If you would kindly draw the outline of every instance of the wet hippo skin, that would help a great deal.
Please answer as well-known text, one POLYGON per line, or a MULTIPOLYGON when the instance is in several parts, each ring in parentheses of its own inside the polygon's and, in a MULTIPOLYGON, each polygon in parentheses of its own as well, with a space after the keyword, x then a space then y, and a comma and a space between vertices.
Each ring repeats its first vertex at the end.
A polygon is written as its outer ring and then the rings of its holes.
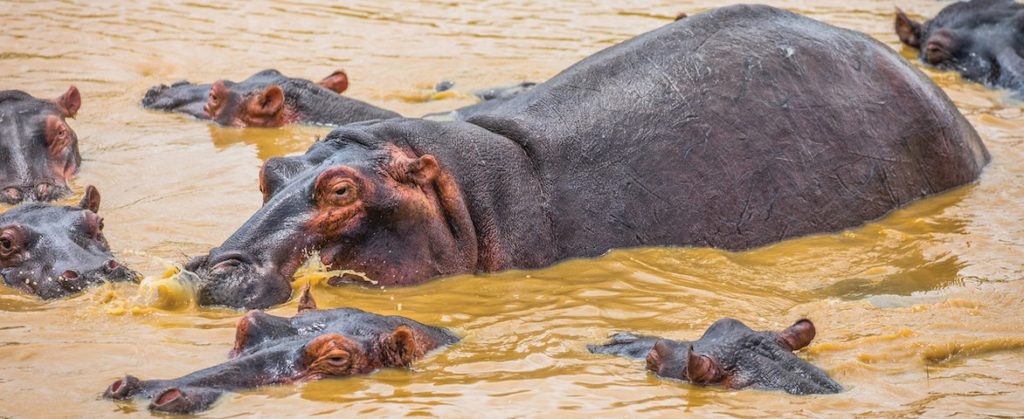
POLYGON ((255 308, 287 301, 295 271, 313 251, 327 267, 357 270, 386 286, 414 285, 440 276, 521 268, 540 268, 568 258, 598 256, 611 249, 646 246, 706 246, 732 250, 747 249, 802 235, 837 231, 863 224, 911 201, 975 181, 991 157, 973 128, 931 80, 884 45, 863 34, 834 27, 779 9, 741 4, 694 15, 596 53, 541 84, 461 123, 400 119, 352 124, 337 129, 300 156, 269 159, 260 173, 265 204, 224 243, 186 265, 199 276, 201 304, 255 308))
POLYGON ((792 353, 810 344, 816 333, 813 323, 804 318, 782 332, 755 332, 738 320, 725 318, 717 321, 709 327, 702 337, 695 341, 680 341, 622 333, 614 335, 609 343, 602 345, 591 345, 587 348, 593 353, 646 359, 646 368, 661 377, 683 380, 698 385, 713 385, 735 390, 746 388, 782 391, 797 395, 839 393, 843 388, 821 370, 796 356, 792 353))
POLYGON ((0 203, 13 204, 24 201, 49 201, 67 196, 71 192, 67 182, 77 174, 82 160, 78 147, 78 138, 65 119, 75 117, 81 105, 81 95, 76 87, 71 86, 64 94, 52 100, 36 98, 22 91, 14 90, 0 91, 0 203))
POLYGON ((435 349, 456 343, 460 338, 447 330, 430 326, 399 316, 383 316, 351 308, 318 310, 306 287, 300 301, 298 314, 290 318, 273 316, 259 311, 250 311, 237 322, 235 343, 227 362, 172 380, 141 380, 129 375, 115 381, 104 393, 105 398, 120 400, 142 398, 150 401, 149 410, 177 414, 194 413, 208 409, 223 393, 272 385, 299 383, 329 378, 368 374, 380 368, 405 368, 435 349))

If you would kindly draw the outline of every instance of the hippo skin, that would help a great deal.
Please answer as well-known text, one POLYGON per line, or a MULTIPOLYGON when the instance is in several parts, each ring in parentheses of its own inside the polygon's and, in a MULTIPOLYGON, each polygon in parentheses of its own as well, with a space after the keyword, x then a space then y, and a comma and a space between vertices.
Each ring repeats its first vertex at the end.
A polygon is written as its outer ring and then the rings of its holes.
POLYGON ((237 321, 235 342, 228 362, 198 371, 176 379, 143 381, 129 375, 119 379, 109 386, 103 396, 109 399, 124 400, 140 397, 150 400, 149 408, 153 411, 180 414, 195 413, 207 409, 225 392, 275 385, 307 382, 326 378, 368 374, 380 368, 406 368, 429 352, 459 342, 459 337, 447 330, 422 324, 404 317, 379 315, 352 308, 317 310, 307 286, 300 300, 299 313, 291 318, 275 316, 252 310, 237 321))
POLYGON ((911 201, 975 181, 991 157, 975 131, 943 92, 917 69, 871 37, 767 6, 738 5, 691 16, 601 51, 492 110, 458 122, 395 119, 342 126, 309 148, 305 155, 268 159, 260 173, 265 204, 224 243, 185 265, 199 276, 200 304, 258 308, 288 300, 295 271, 312 252, 328 267, 358 270, 384 286, 414 285, 440 276, 547 266, 567 258, 599 256, 611 249, 647 246, 707 246, 730 250, 747 249, 802 235, 837 231, 863 224, 911 201))
POLYGON ((36 201, 43 202, 62 198, 71 193, 67 182, 77 174, 82 160, 79 152, 77 135, 67 123, 66 118, 74 118, 81 105, 80 91, 72 85, 64 94, 53 100, 39 99, 19 90, 0 91, 0 203, 15 204, 24 201, 36 201))
POLYGON ((781 332, 756 332, 738 320, 726 318, 717 321, 709 327, 702 337, 695 341, 677 341, 628 333, 617 333, 608 344, 587 346, 591 353, 617 355, 632 358, 646 358, 647 369, 661 377, 684 380, 697 385, 715 385, 734 390, 750 388, 755 389, 783 391, 797 395, 841 393, 842 387, 821 370, 796 356, 792 353, 808 345, 817 333, 811 321, 803 319, 781 332))
POLYGON ((96 188, 88 186, 79 206, 57 206, 39 203, 23 204, 0 214, 0 278, 6 286, 13 287, 36 295, 44 299, 53 299, 67 296, 104 282, 128 282, 137 280, 140 276, 115 259, 103 234, 103 219, 97 215, 101 198, 96 188))
POLYGON ((1009 89, 1015 92, 1018 97, 1024 97, 1024 4, 1009 0, 973 0, 951 4, 944 8, 938 15, 922 24, 911 19, 902 10, 898 10, 894 26, 902 43, 919 50, 919 60, 939 69, 957 71, 966 79, 993 87, 1009 89))
POLYGON ((341 125, 352 122, 398 117, 397 113, 379 108, 364 102, 340 95, 348 88, 348 77, 344 71, 338 70, 316 83, 304 79, 287 77, 275 69, 268 69, 259 72, 240 82, 220 80, 210 84, 192 84, 186 81, 177 82, 169 86, 161 85, 151 88, 142 100, 142 106, 146 108, 183 113, 202 119, 209 119, 221 125, 237 127, 278 127, 291 123, 331 125, 341 125))

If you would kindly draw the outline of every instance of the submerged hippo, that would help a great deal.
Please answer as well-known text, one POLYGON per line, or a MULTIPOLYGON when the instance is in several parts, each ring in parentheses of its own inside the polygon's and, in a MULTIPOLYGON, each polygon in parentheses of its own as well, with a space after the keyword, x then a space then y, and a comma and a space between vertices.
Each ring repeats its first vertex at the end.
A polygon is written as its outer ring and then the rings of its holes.
POLYGON ((837 28, 777 8, 741 5, 722 8, 692 16, 601 51, 492 110, 459 122, 395 119, 339 127, 301 156, 268 159, 259 175, 265 205, 220 246, 186 264, 200 279, 200 304, 254 308, 287 301, 295 271, 310 254, 316 254, 327 267, 359 270, 383 286, 412 285, 445 275, 543 267, 568 258, 598 256, 613 248, 648 246, 708 246, 732 250, 746 249, 806 234, 832 232, 862 224, 919 198, 974 181, 990 158, 974 129, 934 83, 887 47, 861 33, 837 28))
POLYGON ((895 29, 901 41, 908 46, 919 49, 919 57, 922 61, 940 69, 958 71, 966 79, 992 86, 1014 90, 1019 95, 1024 95, 1024 4, 1009 0, 973 0, 951 4, 943 9, 936 17, 923 23, 916 22, 898 9, 895 21, 895 29))
POLYGON ((68 296, 100 283, 134 281, 139 275, 115 259, 103 234, 103 219, 98 215, 100 196, 96 188, 88 186, 79 206, 56 206, 38 203, 24 204, 0 214, 0 276, 4 284, 39 296, 45 300, 68 296))
POLYGON ((400 316, 383 316, 351 308, 318 311, 307 286, 300 301, 299 313, 291 318, 279 317, 252 310, 237 322, 235 343, 228 362, 192 373, 177 379, 142 381, 130 375, 117 380, 106 389, 103 397, 120 400, 139 397, 150 400, 149 408, 154 411, 180 414, 193 413, 207 409, 225 392, 274 385, 297 383, 328 378, 367 374, 381 368, 406 368, 432 350, 456 343, 460 338, 445 329, 429 326, 400 316))
POLYGON ((13 204, 23 201, 47 201, 62 198, 71 192, 67 182, 77 174, 81 163, 77 136, 65 120, 76 115, 81 105, 81 97, 77 87, 71 86, 64 94, 54 100, 38 99, 22 91, 12 90, 0 91, 0 203, 13 204))
POLYGON ((809 345, 816 333, 813 323, 804 318, 782 332, 756 332, 737 320, 726 318, 713 323, 700 339, 695 341, 679 341, 622 333, 613 336, 611 342, 600 346, 591 345, 587 348, 593 353, 617 355, 632 358, 646 358, 647 369, 662 377, 683 380, 699 385, 715 385, 735 390, 749 388, 767 390, 779 390, 798 395, 839 393, 843 388, 820 369, 795 356, 793 352, 809 345))
POLYGON ((200 119, 211 119, 221 125, 240 127, 278 127, 291 123, 340 125, 352 122, 397 117, 396 113, 341 95, 348 87, 348 77, 344 71, 338 70, 317 83, 302 79, 288 77, 276 70, 269 69, 258 72, 240 83, 222 79, 212 84, 194 84, 184 81, 167 86, 162 85, 151 88, 141 102, 143 107, 188 114, 200 119))

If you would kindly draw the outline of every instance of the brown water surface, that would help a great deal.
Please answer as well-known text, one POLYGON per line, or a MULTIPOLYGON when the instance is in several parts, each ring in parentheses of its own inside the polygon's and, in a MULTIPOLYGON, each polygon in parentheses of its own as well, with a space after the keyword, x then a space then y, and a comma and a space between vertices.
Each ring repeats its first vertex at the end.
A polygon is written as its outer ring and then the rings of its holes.
MULTIPOLYGON (((1024 408, 1024 227, 1023 117, 1020 103, 952 75, 930 72, 979 130, 995 158, 979 183, 909 206, 877 222, 843 233, 798 239, 741 254, 704 249, 648 249, 617 251, 596 260, 571 261, 540 271, 457 277, 407 289, 352 288, 315 290, 322 307, 351 306, 450 327, 466 340, 417 363, 413 371, 391 370, 364 377, 248 391, 225 398, 208 415, 222 417, 258 413, 268 417, 325 415, 582 416, 725 414, 746 416, 815 415, 911 416, 920 414, 1021 415, 1024 408), (800 355, 826 370, 848 390, 840 395, 799 397, 760 391, 729 392, 658 379, 644 371, 642 362, 592 355, 584 347, 622 329, 691 340, 723 315, 737 318, 756 328, 779 329, 806 315, 818 325, 818 339, 800 355)), ((423 102, 431 85, 443 79, 455 81, 460 92, 525 80, 543 80, 593 52, 667 23, 680 11, 695 13, 714 6, 714 1, 485 2, 356 1, 327 5, 295 1, 222 1, 211 3, 170 0, 126 2, 0 2, 0 89, 20 88, 42 97, 57 96, 72 82, 82 90, 84 105, 74 122, 86 161, 74 191, 93 183, 102 191, 107 238, 125 261, 149 276, 159 276, 167 261, 181 261, 220 243, 261 205, 256 176, 263 159, 302 151, 327 129, 300 127, 271 130, 218 128, 183 116, 146 111, 136 105, 149 86, 184 79, 205 83, 223 77, 239 80, 263 68, 276 68, 291 76, 317 79, 343 67, 353 80, 348 95, 414 116, 473 103, 467 96, 423 102)), ((109 383, 126 372, 145 378, 175 377, 225 360, 238 313, 222 310, 157 310, 135 306, 137 285, 102 288, 68 300, 45 303, 7 289, 0 290, 0 417, 93 417, 145 414, 145 405, 104 401, 98 396, 109 383)), ((770 1, 833 24, 867 32, 910 58, 891 33, 893 2, 872 0, 770 1)), ((933 15, 945 2, 906 0, 900 6, 916 15, 933 15)), ((292 314, 294 303, 271 312, 292 314)))

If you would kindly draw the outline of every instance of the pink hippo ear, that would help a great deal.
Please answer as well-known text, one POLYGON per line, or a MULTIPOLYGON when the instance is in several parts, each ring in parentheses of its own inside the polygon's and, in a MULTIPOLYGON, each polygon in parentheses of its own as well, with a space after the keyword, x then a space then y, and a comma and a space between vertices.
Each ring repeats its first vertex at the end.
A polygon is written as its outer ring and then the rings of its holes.
POLYGON ((60 109, 62 114, 66 118, 74 118, 81 106, 81 98, 79 90, 74 86, 72 84, 64 94, 54 100, 54 101, 60 109))
POLYGON ((349 83, 348 76, 344 70, 338 70, 317 83, 321 86, 340 94, 347 90, 349 83))
POLYGON ((808 346, 817 333, 814 325, 809 319, 801 319, 785 330, 778 334, 778 340, 786 347, 793 351, 801 349, 808 346))
POLYGON ((98 213, 101 199, 98 189, 91 185, 88 185, 79 205, 80 208, 92 211, 94 213, 98 213))
POLYGON ((919 48, 921 44, 921 24, 912 20, 901 10, 897 8, 897 12, 895 20, 895 30, 902 43, 914 48, 919 48))
POLYGON ((424 186, 431 184, 438 179, 440 172, 439 166, 435 157, 429 154, 426 154, 415 159, 409 161, 406 170, 407 176, 419 185, 424 186))
POLYGON ((671 354, 671 349, 666 345, 664 340, 658 340, 646 357, 646 369, 655 373, 659 373, 665 361, 671 354))
POLYGON ((311 283, 307 283, 304 287, 301 295, 298 301, 298 307, 297 309, 298 313, 315 310, 317 309, 317 305, 311 294, 311 283))
POLYGON ((405 325, 400 325, 391 334, 384 339, 382 347, 382 364, 388 367, 407 367, 411 365, 413 361, 421 357, 427 352, 428 348, 418 339, 413 329, 405 325))
POLYGON ((281 87, 277 85, 270 85, 263 91, 253 98, 248 107, 249 114, 265 117, 277 115, 283 108, 284 102, 284 93, 281 87))

